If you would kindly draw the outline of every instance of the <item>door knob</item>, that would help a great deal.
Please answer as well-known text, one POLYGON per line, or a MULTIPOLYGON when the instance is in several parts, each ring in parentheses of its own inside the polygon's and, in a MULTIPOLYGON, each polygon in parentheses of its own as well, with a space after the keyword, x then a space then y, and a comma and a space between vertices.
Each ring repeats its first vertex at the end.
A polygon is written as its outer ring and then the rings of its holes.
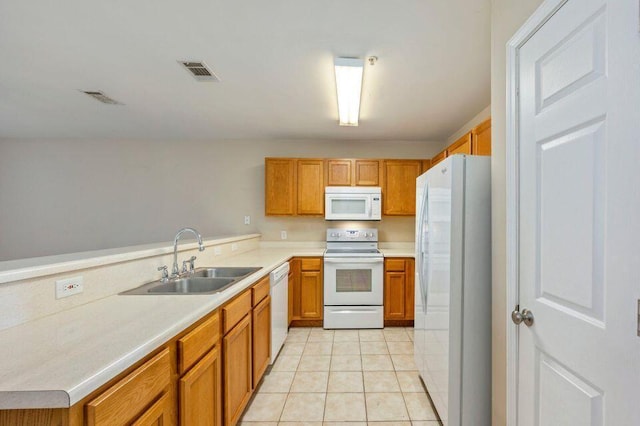
POLYGON ((534 321, 534 317, 531 311, 527 309, 523 309, 520 313, 517 308, 511 313, 511 318, 514 324, 518 325, 524 322, 526 326, 530 327, 534 321))

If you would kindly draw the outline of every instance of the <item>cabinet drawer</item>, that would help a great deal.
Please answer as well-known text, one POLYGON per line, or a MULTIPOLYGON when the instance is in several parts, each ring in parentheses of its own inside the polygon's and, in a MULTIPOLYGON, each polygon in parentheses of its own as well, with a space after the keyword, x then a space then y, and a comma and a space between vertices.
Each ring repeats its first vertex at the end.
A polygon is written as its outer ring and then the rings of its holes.
POLYGON ((217 311, 210 317, 185 336, 178 340, 178 352, 179 374, 182 374, 190 368, 217 343, 220 337, 220 330, 219 315, 217 311))
POLYGON ((252 288, 252 304, 254 307, 267 296, 269 295, 270 289, 270 284, 269 275, 261 280, 256 284, 252 288))
POLYGON ((235 325, 251 311, 252 305, 251 289, 247 290, 238 297, 226 305, 222 308, 223 320, 223 334, 227 334, 235 325))
POLYGON ((302 258, 301 261, 301 270, 306 271, 320 271, 321 269, 321 265, 322 259, 318 258, 302 258))
POLYGON ((405 270, 405 260, 403 259, 386 259, 385 264, 385 270, 388 271, 393 271, 404 272, 405 270))
POLYGON ((98 397, 87 404, 87 425, 92 426, 122 424, 128 424, 142 415, 145 409, 169 386, 171 373, 169 348, 165 349, 110 388, 98 397))

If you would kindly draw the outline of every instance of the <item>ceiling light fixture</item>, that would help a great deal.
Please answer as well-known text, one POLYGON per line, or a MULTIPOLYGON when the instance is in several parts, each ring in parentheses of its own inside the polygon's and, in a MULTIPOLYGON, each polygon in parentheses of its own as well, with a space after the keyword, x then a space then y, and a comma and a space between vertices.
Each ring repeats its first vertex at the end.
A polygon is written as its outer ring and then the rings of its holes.
POLYGON ((363 76, 363 60, 356 58, 347 58, 339 57, 334 59, 336 81, 339 117, 339 125, 344 126, 358 126, 359 115, 363 76))

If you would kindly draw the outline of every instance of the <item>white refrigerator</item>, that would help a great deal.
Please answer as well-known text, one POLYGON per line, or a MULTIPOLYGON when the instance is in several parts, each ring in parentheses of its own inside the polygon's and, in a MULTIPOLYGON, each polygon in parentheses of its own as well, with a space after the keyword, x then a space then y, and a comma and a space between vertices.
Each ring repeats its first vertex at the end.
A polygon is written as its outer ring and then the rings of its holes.
POLYGON ((439 163, 417 179, 416 210, 416 254, 414 355, 418 370, 444 425, 457 426, 489 426, 491 422, 491 224, 490 157, 455 155, 439 163))

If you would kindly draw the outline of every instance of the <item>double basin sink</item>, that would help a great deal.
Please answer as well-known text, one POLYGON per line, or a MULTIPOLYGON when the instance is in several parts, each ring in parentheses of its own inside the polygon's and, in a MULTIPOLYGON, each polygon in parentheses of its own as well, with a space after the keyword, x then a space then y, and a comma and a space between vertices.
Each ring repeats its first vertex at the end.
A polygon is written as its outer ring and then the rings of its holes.
POLYGON ((176 295, 180 294, 184 295, 193 294, 212 294, 221 292, 248 276, 262 268, 259 267, 215 267, 211 268, 198 268, 192 273, 164 282, 160 280, 148 283, 134 289, 119 294, 126 295, 160 295, 165 294, 176 295))

